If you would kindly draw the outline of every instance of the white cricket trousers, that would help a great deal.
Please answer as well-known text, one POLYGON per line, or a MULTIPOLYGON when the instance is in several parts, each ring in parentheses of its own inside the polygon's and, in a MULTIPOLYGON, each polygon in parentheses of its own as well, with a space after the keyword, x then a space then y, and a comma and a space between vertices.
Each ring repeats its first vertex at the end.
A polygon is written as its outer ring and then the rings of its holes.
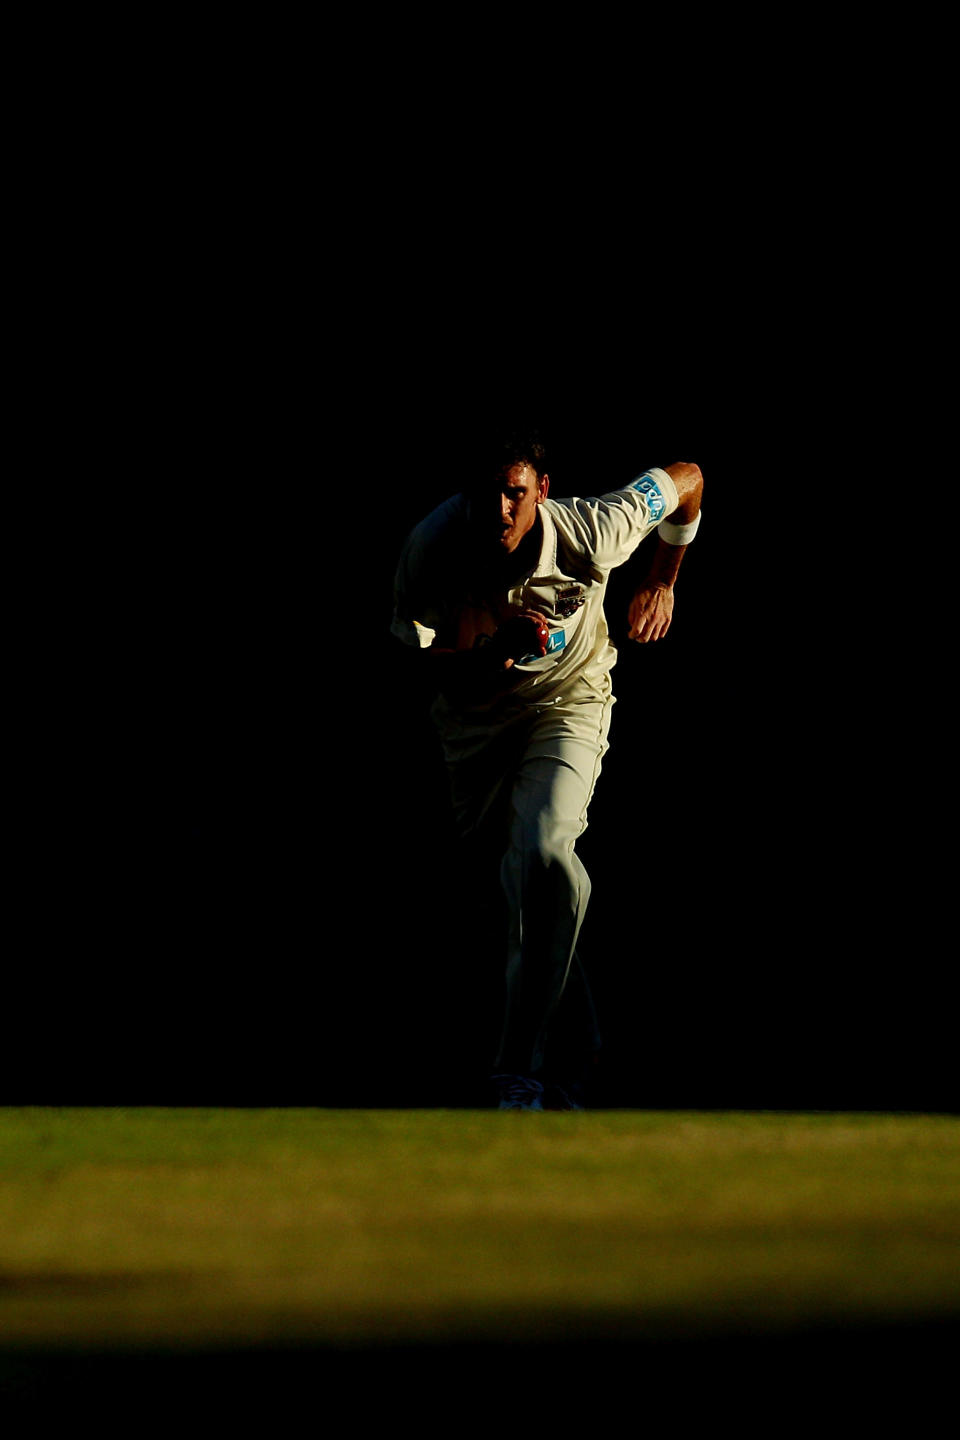
POLYGON ((591 892, 590 879, 574 848, 587 826, 587 812, 606 751, 613 698, 609 675, 595 682, 580 678, 555 703, 504 705, 492 722, 464 725, 444 737, 455 822, 464 839, 497 826, 502 855, 500 877, 507 906, 505 1018, 496 1070, 560 1080, 551 1062, 550 1027, 573 966, 580 968, 574 953, 591 892))

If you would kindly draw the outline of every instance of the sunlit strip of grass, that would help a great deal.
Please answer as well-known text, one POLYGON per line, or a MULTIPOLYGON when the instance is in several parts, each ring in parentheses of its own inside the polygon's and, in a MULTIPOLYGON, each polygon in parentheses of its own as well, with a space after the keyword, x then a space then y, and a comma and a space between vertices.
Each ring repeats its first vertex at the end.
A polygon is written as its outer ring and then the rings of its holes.
POLYGON ((631 1112, 533 1116, 464 1111, 150 1110, 0 1110, 0 1326, 7 1341, 203 1342, 469 1337, 571 1333, 663 1334, 960 1313, 960 1121, 949 1116, 631 1112))

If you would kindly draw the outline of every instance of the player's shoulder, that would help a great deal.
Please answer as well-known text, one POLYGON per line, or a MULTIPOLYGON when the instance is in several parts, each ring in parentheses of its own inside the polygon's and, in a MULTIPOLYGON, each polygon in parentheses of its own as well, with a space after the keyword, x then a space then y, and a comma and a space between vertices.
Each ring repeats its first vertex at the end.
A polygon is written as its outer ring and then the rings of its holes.
POLYGON ((542 502, 544 507, 562 537, 572 541, 591 533, 601 517, 603 512, 615 498, 615 491, 601 495, 583 494, 559 497, 551 496, 542 502))
POLYGON ((573 518, 584 505, 588 505, 596 502, 587 497, 574 496, 564 497, 556 497, 552 495, 542 501, 542 508, 554 522, 562 526, 570 524, 573 518))
POLYGON ((645 522, 652 519, 656 523, 674 510, 679 502, 673 481, 667 472, 655 466, 621 485, 601 493, 566 497, 550 497, 544 503, 552 507, 552 515, 559 525, 573 533, 585 524, 592 526, 613 516, 618 523, 626 516, 645 522))
POLYGON ((464 531, 468 520, 466 498, 462 495, 453 495, 438 505, 413 526, 402 547, 399 562, 400 572, 409 576, 418 575, 423 576, 446 572, 456 563, 455 558, 461 548, 459 538, 464 531))
POLYGON ((450 538, 452 534, 465 526, 468 518, 466 497, 461 494, 457 494, 440 503, 414 524, 407 537, 406 548, 426 552, 450 538))
POLYGON ((569 517, 586 511, 607 508, 612 504, 617 504, 627 497, 633 500, 638 496, 650 502, 657 508, 676 507, 677 499, 676 489, 669 473, 659 467, 652 467, 622 484, 596 493, 585 492, 579 495, 567 497, 550 496, 544 503, 559 518, 569 517))

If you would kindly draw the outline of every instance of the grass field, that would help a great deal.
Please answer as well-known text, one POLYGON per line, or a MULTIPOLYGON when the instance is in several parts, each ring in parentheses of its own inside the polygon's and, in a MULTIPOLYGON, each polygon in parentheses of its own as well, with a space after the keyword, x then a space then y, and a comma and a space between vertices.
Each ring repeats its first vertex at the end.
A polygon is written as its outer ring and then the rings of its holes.
POLYGON ((960 1319, 960 1118, 944 1115, 618 1111, 538 1115, 467 1111, 9 1108, 0 1112, 0 1327, 5 1351, 178 1348, 209 1353, 228 1347, 617 1339, 799 1333, 812 1327, 960 1319))

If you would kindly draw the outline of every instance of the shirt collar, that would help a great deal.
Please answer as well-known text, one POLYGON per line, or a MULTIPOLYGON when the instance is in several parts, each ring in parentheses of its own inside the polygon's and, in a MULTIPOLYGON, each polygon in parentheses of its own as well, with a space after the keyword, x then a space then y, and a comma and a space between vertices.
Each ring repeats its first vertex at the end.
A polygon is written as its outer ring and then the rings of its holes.
POLYGON ((557 533, 555 524, 545 502, 537 506, 542 526, 542 540, 539 561, 530 578, 538 578, 548 576, 556 573, 557 552, 557 533))

